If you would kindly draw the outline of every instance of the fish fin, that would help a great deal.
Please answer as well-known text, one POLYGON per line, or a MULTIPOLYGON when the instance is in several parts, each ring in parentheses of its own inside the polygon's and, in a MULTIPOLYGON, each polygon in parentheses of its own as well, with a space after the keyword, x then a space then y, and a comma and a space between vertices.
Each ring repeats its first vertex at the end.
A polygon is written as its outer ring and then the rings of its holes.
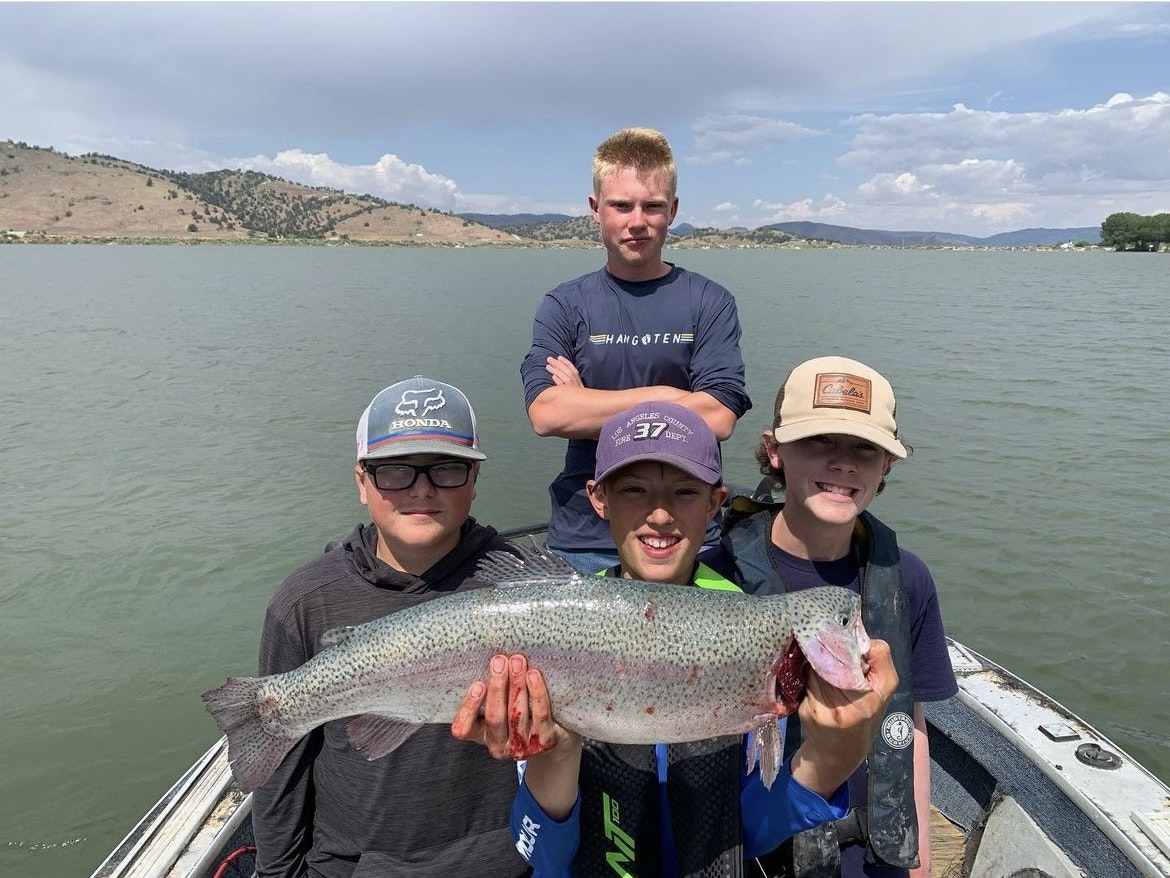
POLYGON ((755 718, 755 725, 749 733, 747 745, 747 772, 751 773, 758 761, 762 781, 766 789, 770 789, 778 774, 782 762, 784 742, 784 731, 781 719, 772 714, 763 714, 755 718))
POLYGON ((335 646, 348 640, 355 630, 355 626, 345 626, 327 630, 320 635, 319 644, 323 649, 335 646))
POLYGON ((365 714, 354 719, 346 727, 348 738, 355 749, 371 761, 391 753, 421 728, 422 724, 377 714, 365 714))
POLYGON ((580 579, 580 573, 561 558, 533 541, 532 546, 517 546, 511 551, 497 550, 488 552, 476 567, 476 578, 488 580, 497 585, 503 585, 542 581, 551 578, 561 579, 568 577, 580 579))
POLYGON ((290 750, 297 744, 299 737, 288 737, 274 732, 279 726, 261 715, 263 700, 261 690, 267 678, 250 678, 230 677, 222 686, 204 693, 202 699, 220 730, 228 739, 229 761, 238 786, 247 794, 268 780, 290 750))

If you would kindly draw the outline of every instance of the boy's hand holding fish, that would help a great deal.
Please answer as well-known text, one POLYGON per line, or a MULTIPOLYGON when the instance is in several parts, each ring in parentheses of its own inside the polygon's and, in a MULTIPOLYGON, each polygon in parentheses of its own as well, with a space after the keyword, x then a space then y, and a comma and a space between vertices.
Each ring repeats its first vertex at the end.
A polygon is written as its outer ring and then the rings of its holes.
POLYGON ((530 790, 551 817, 562 820, 570 813, 577 798, 582 745, 582 736, 563 727, 552 717, 551 701, 543 677, 537 669, 528 667, 526 656, 495 655, 490 664, 487 685, 480 681, 473 682, 452 724, 452 735, 458 739, 482 742, 496 758, 529 759, 525 777, 530 790))
POLYGON ((865 656, 866 678, 871 691, 861 692, 840 689, 826 682, 810 668, 806 683, 806 695, 798 710, 804 741, 791 760, 791 776, 807 788, 827 798, 849 778, 867 756, 885 714, 886 706, 898 683, 898 676, 893 664, 889 645, 883 640, 872 638, 870 652, 865 656))
POLYGON ((498 654, 490 659, 487 685, 479 680, 473 682, 452 724, 452 734, 458 739, 483 743, 494 758, 524 759, 574 741, 579 744, 580 736, 562 727, 553 719, 548 691, 538 669, 528 668, 527 659, 523 654, 508 655, 498 654))
MULTIPOLYGON (((552 817, 560 818, 569 813, 576 798, 582 737, 560 726, 553 717, 546 686, 538 669, 530 668, 523 654, 493 656, 486 686, 481 680, 472 684, 451 726, 455 738, 483 743, 495 758, 529 759, 525 782, 552 817)), ((828 683, 809 667, 804 697, 798 711, 805 739, 791 762, 792 777, 808 789, 829 798, 866 758, 898 680, 887 642, 873 639, 865 664, 865 678, 870 691, 845 690, 828 683)))

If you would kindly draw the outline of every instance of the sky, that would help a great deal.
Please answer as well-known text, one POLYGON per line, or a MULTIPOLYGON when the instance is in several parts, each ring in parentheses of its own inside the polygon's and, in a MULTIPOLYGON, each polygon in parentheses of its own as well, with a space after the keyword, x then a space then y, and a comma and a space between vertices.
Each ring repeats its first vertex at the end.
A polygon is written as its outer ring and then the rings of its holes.
POLYGON ((177 172, 248 168, 301 182, 457 213, 587 213, 593 151, 603 138, 625 126, 653 126, 669 137, 678 166, 679 223, 727 228, 802 220, 873 229, 955 232, 980 237, 1016 229, 1096 227, 1112 212, 1170 212, 1170 3, 1018 2, 715 2, 65 3, 0 1, 0 137, 77 155, 98 152, 177 172))

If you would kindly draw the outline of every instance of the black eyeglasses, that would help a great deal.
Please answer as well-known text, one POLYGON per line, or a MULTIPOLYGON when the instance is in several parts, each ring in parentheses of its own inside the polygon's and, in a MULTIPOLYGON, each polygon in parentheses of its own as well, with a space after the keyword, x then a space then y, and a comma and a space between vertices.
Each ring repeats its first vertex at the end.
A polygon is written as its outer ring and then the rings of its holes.
POLYGON ((417 480, 420 474, 425 474, 435 488, 458 488, 467 484, 473 463, 469 461, 443 461, 425 465, 418 465, 403 463, 363 464, 364 469, 368 472, 379 490, 403 490, 411 488, 417 480))

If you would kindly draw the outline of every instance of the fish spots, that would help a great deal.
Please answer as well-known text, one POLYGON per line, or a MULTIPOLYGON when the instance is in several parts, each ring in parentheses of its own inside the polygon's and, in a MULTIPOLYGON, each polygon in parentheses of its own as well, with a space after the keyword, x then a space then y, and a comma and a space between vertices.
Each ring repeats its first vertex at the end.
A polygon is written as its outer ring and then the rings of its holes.
POLYGON ((281 699, 278 695, 269 691, 265 688, 258 693, 257 704, 257 711, 260 718, 270 724, 279 722, 279 717, 281 705, 281 699))
MULTIPOLYGON (((566 583, 556 579, 465 591, 420 604, 358 627, 346 642, 268 684, 272 731, 257 742, 234 733, 230 743, 234 771, 254 785, 264 780, 284 755, 270 756, 271 738, 283 743, 334 718, 368 712, 412 723, 450 723, 452 709, 494 654, 523 652, 547 677, 553 714, 589 738, 617 743, 665 739, 695 740, 742 731, 760 713, 780 714, 798 696, 805 671, 786 654, 795 628, 810 662, 819 662, 818 644, 835 659, 847 646, 851 659, 858 646, 840 633, 843 618, 857 619, 857 596, 845 589, 763 597, 627 580, 584 577, 566 583)), ((255 681, 237 695, 233 690, 205 701, 223 732, 234 729, 241 714, 260 710, 255 681)), ((493 746, 519 757, 544 750, 522 697, 518 706, 523 718, 516 733, 502 731, 493 746)), ((499 705, 500 719, 518 720, 511 698, 499 705)))

